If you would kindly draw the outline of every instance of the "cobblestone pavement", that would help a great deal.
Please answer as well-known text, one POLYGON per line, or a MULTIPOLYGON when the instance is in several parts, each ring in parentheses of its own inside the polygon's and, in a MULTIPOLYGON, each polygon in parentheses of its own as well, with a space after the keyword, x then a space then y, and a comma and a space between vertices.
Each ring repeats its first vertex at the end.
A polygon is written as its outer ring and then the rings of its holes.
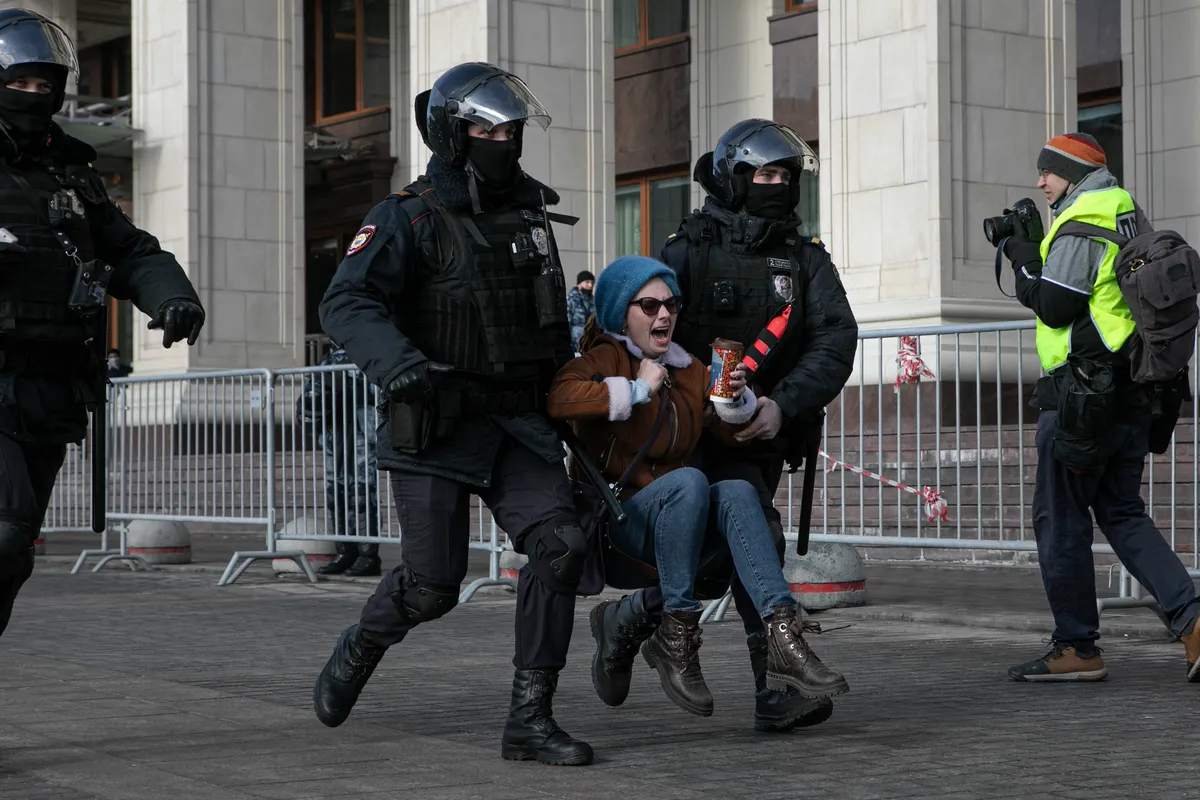
MULTIPOLYGON (((852 687, 826 725, 787 735, 754 734, 751 725, 753 702, 740 622, 732 621, 707 627, 701 659, 718 707, 711 719, 688 716, 664 699, 652 672, 639 662, 630 698, 621 709, 606 708, 594 697, 586 669, 592 648, 585 616, 594 601, 581 601, 572 660, 563 675, 556 710, 560 724, 595 746, 599 760, 589 768, 556 768, 503 761, 497 753, 511 679, 512 595, 489 589, 439 622, 421 628, 386 656, 349 722, 334 731, 320 726, 311 712, 311 687, 339 631, 353 620, 370 586, 326 582, 316 587, 250 573, 234 586, 217 589, 212 575, 162 572, 67 575, 62 565, 49 564, 28 584, 0 648, 4 724, 0 728, 0 797, 27 800, 189 800, 424 798, 856 798, 1180 798, 1200 795, 1194 710, 1200 707, 1200 685, 1185 684, 1182 647, 1160 634, 1105 639, 1111 677, 1101 685, 1014 685, 1003 677, 1008 664, 1041 654, 1038 633, 865 619, 813 642, 826 661, 847 673, 852 687)), ((820 618, 829 628, 851 613, 832 611, 820 618)))

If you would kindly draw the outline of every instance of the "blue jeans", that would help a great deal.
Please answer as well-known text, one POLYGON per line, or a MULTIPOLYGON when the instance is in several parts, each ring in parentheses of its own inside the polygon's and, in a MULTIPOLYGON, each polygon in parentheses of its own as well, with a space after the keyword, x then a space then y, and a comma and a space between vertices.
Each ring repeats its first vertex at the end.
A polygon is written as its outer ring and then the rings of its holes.
POLYGON ((746 481, 726 481, 710 486, 703 472, 686 466, 657 479, 623 504, 629 520, 622 526, 612 525, 610 534, 618 548, 655 566, 658 571, 665 612, 697 611, 702 605, 692 595, 704 541, 710 528, 724 537, 731 551, 736 570, 761 616, 766 617, 778 606, 795 606, 789 587, 783 576, 773 540, 755 490, 746 481))

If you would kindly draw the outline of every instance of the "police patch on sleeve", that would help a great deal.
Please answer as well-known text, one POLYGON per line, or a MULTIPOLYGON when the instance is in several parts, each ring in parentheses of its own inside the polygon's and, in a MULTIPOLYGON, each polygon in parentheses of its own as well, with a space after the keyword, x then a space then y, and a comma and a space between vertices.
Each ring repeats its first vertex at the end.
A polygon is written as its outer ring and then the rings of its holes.
POLYGON ((348 257, 362 250, 371 240, 376 230, 376 225, 370 224, 362 227, 356 235, 347 249, 346 256, 348 257))

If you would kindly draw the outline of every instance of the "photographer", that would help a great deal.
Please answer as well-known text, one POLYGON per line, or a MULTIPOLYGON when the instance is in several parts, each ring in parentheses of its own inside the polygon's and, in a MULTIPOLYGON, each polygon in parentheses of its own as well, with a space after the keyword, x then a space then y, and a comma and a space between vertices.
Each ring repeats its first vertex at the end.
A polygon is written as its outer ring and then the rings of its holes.
POLYGON ((1160 603, 1173 633, 1184 641, 1189 681, 1200 681, 1200 603, 1190 576, 1147 514, 1139 492, 1150 438, 1151 388, 1131 380, 1128 357, 1136 324, 1116 280, 1117 244, 1064 229, 1068 223, 1083 223, 1132 236, 1145 221, 1129 195, 1106 168, 1104 151, 1090 135, 1074 133, 1051 138, 1038 157, 1039 182, 1055 220, 1043 237, 1041 219, 1031 201, 1022 200, 1010 215, 985 221, 985 234, 1011 260, 1016 280, 1016 297, 1037 315, 1036 347, 1045 376, 1039 380, 1030 404, 1039 410, 1036 442, 1038 458, 1033 513, 1041 573, 1055 623, 1051 649, 1042 658, 1010 668, 1009 677, 1019 681, 1097 681, 1108 675, 1097 644, 1099 622, 1092 551, 1092 514, 1123 565, 1160 603))

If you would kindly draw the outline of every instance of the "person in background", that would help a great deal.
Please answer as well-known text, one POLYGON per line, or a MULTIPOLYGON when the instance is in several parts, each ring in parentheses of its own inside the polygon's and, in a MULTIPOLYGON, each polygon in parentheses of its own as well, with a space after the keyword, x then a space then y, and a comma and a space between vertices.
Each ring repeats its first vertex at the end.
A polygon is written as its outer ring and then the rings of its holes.
POLYGON ((568 317, 572 342, 575 352, 579 353, 579 344, 587 321, 595 312, 595 304, 593 292, 595 277, 590 271, 582 271, 577 275, 576 286, 570 290, 567 296, 568 317))
POLYGON ((131 366, 123 363, 120 352, 118 348, 112 348, 108 351, 107 360, 107 373, 109 378, 121 378, 126 377, 131 374, 133 370, 131 366))

